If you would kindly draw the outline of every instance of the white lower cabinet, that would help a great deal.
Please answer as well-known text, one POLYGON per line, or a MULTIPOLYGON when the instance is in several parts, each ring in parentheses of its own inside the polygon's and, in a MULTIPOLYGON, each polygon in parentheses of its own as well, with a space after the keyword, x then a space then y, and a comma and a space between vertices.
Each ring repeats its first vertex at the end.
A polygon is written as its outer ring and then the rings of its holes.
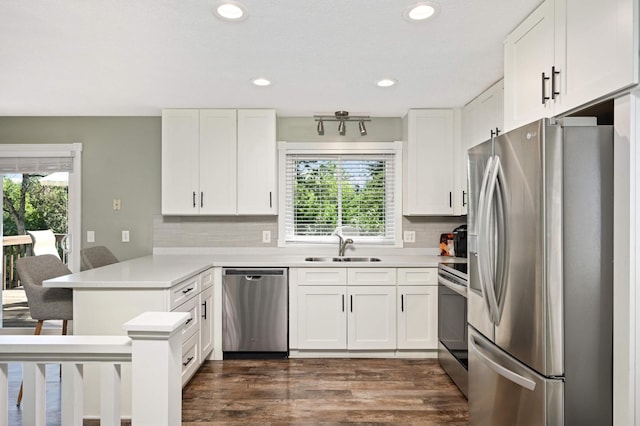
POLYGON ((348 287, 349 300, 347 349, 354 350, 363 350, 396 349, 396 286, 373 286, 366 286, 348 287))
POLYGON ((298 349, 347 349, 346 286, 315 286, 299 286, 298 291, 298 349))
POLYGON ((437 349, 438 340, 437 331, 437 286, 417 285, 419 286, 398 286, 398 338, 397 343, 398 349, 437 349))
POLYGON ((171 311, 182 312, 189 312, 191 317, 186 323, 182 332, 182 385, 186 384, 213 349, 213 317, 212 313, 213 305, 213 270, 209 269, 197 275, 190 277, 172 288, 171 297, 171 306, 175 306, 171 311))
POLYGON ((438 346, 438 300, 437 268, 400 268, 398 274, 398 349, 418 349, 437 350, 438 346))
POLYGON ((437 268, 291 268, 290 275, 293 295, 290 321, 292 333, 290 338, 292 351, 379 351, 414 350, 437 350, 437 268))

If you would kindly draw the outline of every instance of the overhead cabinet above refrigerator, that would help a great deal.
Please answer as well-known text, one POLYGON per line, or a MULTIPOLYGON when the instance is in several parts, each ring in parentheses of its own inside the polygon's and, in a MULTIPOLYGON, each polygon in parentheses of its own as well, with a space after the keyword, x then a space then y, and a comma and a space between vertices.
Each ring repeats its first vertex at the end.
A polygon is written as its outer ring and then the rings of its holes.
POLYGON ((505 129, 510 130, 543 117, 557 116, 585 104, 614 94, 618 91, 638 83, 638 56, 640 40, 638 36, 638 0, 546 0, 509 35, 505 42, 505 63, 504 82, 505 104, 505 129))

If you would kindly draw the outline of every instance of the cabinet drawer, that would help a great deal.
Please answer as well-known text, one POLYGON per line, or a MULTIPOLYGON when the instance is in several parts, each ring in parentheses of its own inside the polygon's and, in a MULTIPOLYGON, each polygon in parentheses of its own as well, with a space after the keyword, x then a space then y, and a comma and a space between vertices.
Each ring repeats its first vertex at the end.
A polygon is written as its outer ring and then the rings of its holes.
POLYGON ((183 343, 182 348, 182 386, 188 381, 198 368, 200 364, 199 353, 198 335, 196 334, 183 343))
POLYGON ((396 272, 395 268, 348 268, 348 285, 396 285, 396 272))
POLYGON ((171 288, 171 296, 170 309, 173 310, 177 307, 198 294, 200 289, 199 284, 199 276, 195 275, 171 288))
POLYGON ((200 274, 200 286, 201 290, 203 290, 212 286, 213 286, 213 270, 212 268, 205 271, 200 274))
POLYGON ((398 270, 398 285, 437 285, 437 268, 402 268, 398 270))
POLYGON ((182 333, 182 341, 184 342, 194 334, 198 332, 200 327, 200 317, 198 313, 198 298, 191 298, 191 299, 174 309, 173 311, 178 312, 186 312, 190 313, 191 317, 186 323, 183 328, 182 333))
POLYGON ((345 268, 300 268, 298 271, 298 285, 347 285, 347 273, 345 268))

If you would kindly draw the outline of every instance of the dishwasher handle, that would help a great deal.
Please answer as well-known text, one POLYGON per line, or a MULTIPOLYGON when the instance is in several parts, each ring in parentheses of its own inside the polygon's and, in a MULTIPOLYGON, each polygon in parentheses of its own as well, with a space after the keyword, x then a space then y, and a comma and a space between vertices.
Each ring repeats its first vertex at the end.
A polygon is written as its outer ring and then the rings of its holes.
POLYGON ((272 269, 266 268, 259 269, 255 268, 255 269, 250 268, 246 269, 228 269, 224 268, 223 271, 223 276, 245 276, 249 280, 254 280, 259 279, 263 276, 285 276, 287 270, 283 268, 276 268, 272 269))

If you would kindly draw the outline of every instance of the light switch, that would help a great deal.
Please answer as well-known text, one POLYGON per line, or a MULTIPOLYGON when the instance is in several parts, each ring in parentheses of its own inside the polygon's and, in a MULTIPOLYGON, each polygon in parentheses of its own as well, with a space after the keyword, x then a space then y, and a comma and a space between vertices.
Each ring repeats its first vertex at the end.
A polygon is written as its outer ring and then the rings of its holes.
POLYGON ((121 200, 119 199, 113 199, 113 210, 120 210, 121 208, 121 200))
POLYGON ((263 231, 263 235, 262 242, 265 243, 270 243, 271 241, 271 233, 269 230, 265 230, 263 231))
POLYGON ((416 241, 416 236, 415 231, 404 231, 404 242, 409 243, 415 243, 416 241))
POLYGON ((95 231, 89 230, 91 231, 87 231, 87 241, 88 243, 92 243, 95 242, 95 231))
POLYGON ((129 230, 123 230, 122 233, 122 242, 128 242, 130 241, 130 237, 129 230))

